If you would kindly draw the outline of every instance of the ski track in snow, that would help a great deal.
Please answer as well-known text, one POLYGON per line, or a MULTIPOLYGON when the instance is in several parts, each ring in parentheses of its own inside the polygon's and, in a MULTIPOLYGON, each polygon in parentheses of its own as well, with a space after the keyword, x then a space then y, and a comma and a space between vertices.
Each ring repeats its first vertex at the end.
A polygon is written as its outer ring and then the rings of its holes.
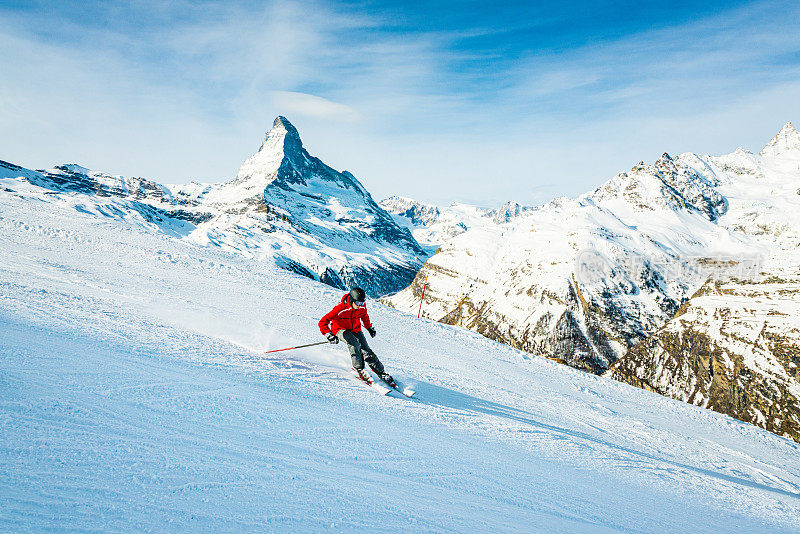
POLYGON ((723 531, 800 531, 800 445, 733 419, 525 354, 461 329, 409 316, 375 303, 368 304, 379 335, 370 342, 389 369, 418 391, 414 398, 377 395, 348 377, 349 358, 340 344, 265 356, 258 351, 322 339, 315 323, 340 298, 340 292, 257 261, 178 241, 135 223, 106 220, 66 205, 0 192, 0 530, 299 530, 303 531, 395 529, 417 531, 723 531))

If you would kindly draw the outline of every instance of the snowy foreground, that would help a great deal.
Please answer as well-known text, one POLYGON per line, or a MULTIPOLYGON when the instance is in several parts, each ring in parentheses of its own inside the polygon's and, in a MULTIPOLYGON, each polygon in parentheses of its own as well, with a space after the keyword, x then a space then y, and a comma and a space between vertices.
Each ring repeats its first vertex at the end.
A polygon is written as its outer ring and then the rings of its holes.
POLYGON ((267 358, 259 350, 322 340, 315 323, 340 298, 340 292, 257 261, 182 242, 134 221, 120 222, 81 211, 63 197, 13 193, 30 185, 12 180, 0 181, 0 530, 181 530, 322 531, 331 530, 468 531, 793 532, 800 530, 800 445, 731 418, 525 354, 462 329, 422 320, 372 302, 369 310, 379 333, 372 345, 389 369, 417 388, 416 398, 381 397, 348 377, 346 351, 340 346, 323 346, 267 358))

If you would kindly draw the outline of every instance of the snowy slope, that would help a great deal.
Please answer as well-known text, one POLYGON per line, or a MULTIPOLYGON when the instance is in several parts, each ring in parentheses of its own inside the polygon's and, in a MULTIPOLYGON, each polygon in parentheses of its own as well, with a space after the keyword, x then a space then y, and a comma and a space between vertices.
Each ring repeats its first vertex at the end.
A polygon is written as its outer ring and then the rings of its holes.
POLYGON ((339 288, 361 285, 371 296, 391 293, 408 285, 427 255, 406 228, 398 225, 375 201, 359 181, 347 171, 339 173, 305 151, 296 128, 285 117, 277 117, 257 153, 243 163, 233 181, 220 184, 189 184, 167 187, 145 179, 113 176, 74 165, 64 165, 38 173, 0 161, 0 177, 24 177, 32 183, 62 194, 65 200, 98 207, 96 215, 129 220, 143 218, 143 223, 163 227, 168 233, 195 243, 218 248, 266 261, 339 288))
POLYGON ((315 323, 341 296, 338 291, 247 256, 170 237, 158 227, 134 218, 97 217, 102 203, 75 210, 88 197, 58 194, 17 179, 0 179, 0 451, 0 530, 319 531, 471 531, 796 532, 800 527, 800 445, 730 418, 531 356, 468 331, 409 316, 379 304, 368 304, 379 334, 371 343, 390 369, 417 387, 416 399, 381 397, 347 378, 345 349, 328 345, 263 358, 257 351, 321 339, 315 323))

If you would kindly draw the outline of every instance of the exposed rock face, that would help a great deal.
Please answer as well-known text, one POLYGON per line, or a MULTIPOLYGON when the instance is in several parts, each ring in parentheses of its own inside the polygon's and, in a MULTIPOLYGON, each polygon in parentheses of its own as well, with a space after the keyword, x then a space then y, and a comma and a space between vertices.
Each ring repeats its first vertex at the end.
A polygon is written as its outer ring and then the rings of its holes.
POLYGON ((123 219, 128 212, 138 213, 144 220, 155 225, 159 225, 171 220, 184 222, 196 225, 212 219, 214 215, 207 210, 197 209, 197 202, 182 202, 173 198, 169 188, 146 179, 137 177, 131 178, 111 175, 94 171, 75 164, 59 165, 51 169, 34 171, 0 160, 0 176, 12 176, 25 179, 32 184, 50 190, 55 194, 64 193, 89 195, 98 198, 108 198, 110 206, 121 200, 120 210, 103 212, 107 216, 123 219))
POLYGON ((674 158, 665 154, 652 165, 641 163, 579 199, 560 198, 508 221, 473 227, 444 244, 424 265, 412 285, 384 301, 416 314, 426 276, 429 280, 422 309, 425 316, 470 328, 496 340, 599 374, 609 370, 609 376, 676 398, 723 412, 794 439, 798 439, 798 337, 800 317, 796 310, 800 237, 800 134, 789 124, 757 156, 741 149, 719 158, 686 153, 674 158))
POLYGON ((800 267, 800 199, 791 193, 800 181, 800 135, 789 123, 761 152, 760 158, 740 149, 730 155, 711 159, 713 167, 734 175, 729 183, 719 188, 728 195, 729 209, 720 221, 733 231, 763 246, 755 271, 748 276, 722 273, 708 280, 696 294, 682 306, 677 316, 657 330, 644 342, 632 347, 607 373, 610 377, 675 398, 724 413, 800 442, 800 267))
POLYGON ((294 126, 280 116, 256 153, 243 164, 235 180, 221 185, 193 184, 170 188, 145 179, 113 176, 69 164, 38 172, 0 161, 0 177, 15 178, 40 187, 83 214, 147 225, 190 242, 273 261, 282 267, 339 288, 360 284, 372 296, 406 288, 384 302, 416 314, 426 278, 428 282, 422 309, 424 316, 469 328, 498 341, 584 369, 732 415, 782 435, 798 439, 800 303, 800 134, 789 123, 757 156, 742 149, 720 157, 683 154, 673 158, 665 154, 652 165, 641 163, 577 199, 560 198, 533 209, 510 203, 495 211, 459 204, 440 209, 393 196, 382 209, 351 173, 335 171, 306 152, 294 126))
MULTIPOLYGON (((332 169, 306 151, 295 127, 285 117, 278 117, 257 153, 243 163, 234 180, 223 184, 189 184, 167 187, 145 179, 113 176, 74 165, 63 165, 47 171, 30 171, 11 164, 3 164, 3 175, 23 178, 35 185, 65 194, 81 193, 109 206, 90 211, 98 215, 128 220, 132 211, 160 228, 191 242, 276 262, 280 266, 341 289, 359 285, 372 297, 397 291, 410 283, 427 255, 407 229, 400 225, 373 200, 370 194, 352 174, 332 169)), ((75 209, 87 210, 83 203, 75 209)))
POLYGON ((490 211, 487 215, 491 216, 493 221, 497 224, 507 223, 526 212, 532 209, 531 207, 525 206, 513 201, 509 201, 499 208, 495 210, 490 211))
MULTIPOLYGON (((800 275, 796 267, 770 265, 759 282, 748 282, 732 278, 708 281, 695 296, 685 304, 678 315, 646 340, 635 346, 608 371, 608 376, 661 394, 724 413, 800 442, 800 331, 796 317, 800 311, 800 275)), ((800 261, 800 255, 794 254, 794 261, 800 261)))

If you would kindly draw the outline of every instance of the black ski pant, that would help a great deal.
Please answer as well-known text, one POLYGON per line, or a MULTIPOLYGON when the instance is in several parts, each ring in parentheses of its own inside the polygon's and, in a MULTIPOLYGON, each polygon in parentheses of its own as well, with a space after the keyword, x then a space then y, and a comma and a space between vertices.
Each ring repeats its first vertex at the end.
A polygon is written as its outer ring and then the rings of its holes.
POLYGON ((375 354, 369 346, 363 332, 354 332, 347 330, 342 330, 336 335, 347 344, 351 357, 352 364, 355 369, 360 370, 364 368, 365 361, 375 373, 380 375, 384 373, 384 367, 375 354))

